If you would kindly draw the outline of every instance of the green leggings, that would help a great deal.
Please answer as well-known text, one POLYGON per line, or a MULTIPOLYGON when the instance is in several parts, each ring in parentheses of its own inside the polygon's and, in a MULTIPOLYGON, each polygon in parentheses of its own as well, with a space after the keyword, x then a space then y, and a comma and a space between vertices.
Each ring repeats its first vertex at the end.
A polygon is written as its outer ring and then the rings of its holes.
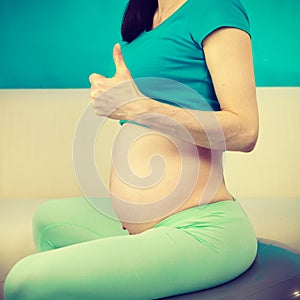
POLYGON ((257 244, 255 234, 247 217, 237 201, 223 201, 185 210, 169 217, 151 229, 139 234, 131 235, 123 230, 120 223, 101 214, 83 198, 48 200, 40 206, 34 215, 33 226, 34 239, 38 250, 42 252, 26 257, 16 264, 7 276, 4 286, 5 300, 38 300, 115 299, 154 299, 196 291, 219 285, 236 277, 245 271, 252 263, 256 255, 257 244))

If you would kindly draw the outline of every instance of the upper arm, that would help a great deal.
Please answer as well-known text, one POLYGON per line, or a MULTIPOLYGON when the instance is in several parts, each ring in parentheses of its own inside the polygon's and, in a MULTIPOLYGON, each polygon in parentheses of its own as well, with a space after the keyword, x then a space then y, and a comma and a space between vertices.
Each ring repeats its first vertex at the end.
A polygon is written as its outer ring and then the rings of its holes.
POLYGON ((206 61, 213 83, 218 100, 222 111, 228 111, 233 113, 238 116, 244 130, 248 130, 257 135, 258 129, 258 116, 256 96, 256 89, 253 64, 251 40, 249 35, 244 31, 236 28, 222 27, 213 32, 204 39, 202 43, 206 61))

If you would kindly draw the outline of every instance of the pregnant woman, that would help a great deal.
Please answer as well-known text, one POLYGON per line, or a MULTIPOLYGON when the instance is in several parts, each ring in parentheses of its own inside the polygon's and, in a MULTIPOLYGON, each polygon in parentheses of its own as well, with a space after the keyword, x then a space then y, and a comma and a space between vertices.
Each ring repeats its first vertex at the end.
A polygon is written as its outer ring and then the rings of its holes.
POLYGON ((201 290, 219 285, 235 278, 249 268, 256 255, 256 238, 251 224, 237 201, 227 189, 223 177, 222 156, 225 150, 248 152, 255 147, 258 134, 258 117, 248 16, 239 0, 130 0, 124 15, 122 26, 122 41, 113 48, 113 56, 116 69, 115 75, 109 78, 99 74, 91 74, 91 102, 97 115, 119 120, 122 125, 114 144, 110 183, 111 201, 119 220, 115 220, 104 215, 91 206, 86 199, 60 199, 45 202, 37 211, 34 217, 34 237, 37 249, 41 252, 22 259, 10 272, 5 283, 5 299, 154 299, 201 290))

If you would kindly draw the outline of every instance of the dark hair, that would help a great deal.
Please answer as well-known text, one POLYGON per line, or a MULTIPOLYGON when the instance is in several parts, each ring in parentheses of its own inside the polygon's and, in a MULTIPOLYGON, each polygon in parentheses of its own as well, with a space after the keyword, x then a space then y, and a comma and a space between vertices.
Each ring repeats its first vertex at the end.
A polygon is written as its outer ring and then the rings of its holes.
POLYGON ((153 24, 153 20, 154 14, 158 7, 158 0, 129 0, 123 16, 122 26, 121 29, 121 33, 123 40, 130 43, 132 41, 137 37, 144 31, 148 31, 152 29, 153 24))

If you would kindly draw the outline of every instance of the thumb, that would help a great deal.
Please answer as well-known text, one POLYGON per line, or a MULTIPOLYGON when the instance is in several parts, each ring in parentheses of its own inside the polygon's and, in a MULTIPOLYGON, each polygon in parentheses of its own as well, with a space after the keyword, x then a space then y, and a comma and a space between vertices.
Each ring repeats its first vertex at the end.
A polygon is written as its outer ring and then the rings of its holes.
POLYGON ((114 45, 113 52, 113 58, 115 63, 116 69, 116 75, 120 76, 124 75, 128 75, 129 71, 125 63, 121 50, 120 44, 118 43, 114 45))

